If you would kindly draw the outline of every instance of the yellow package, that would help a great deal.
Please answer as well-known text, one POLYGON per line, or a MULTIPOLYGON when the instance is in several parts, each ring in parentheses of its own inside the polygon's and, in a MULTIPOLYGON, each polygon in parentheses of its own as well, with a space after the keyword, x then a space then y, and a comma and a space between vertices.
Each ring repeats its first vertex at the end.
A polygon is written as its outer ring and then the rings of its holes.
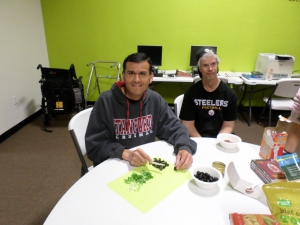
POLYGON ((278 182, 274 183, 267 184, 262 186, 264 192, 266 196, 268 205, 272 215, 281 225, 300 225, 300 183, 294 182, 278 182))

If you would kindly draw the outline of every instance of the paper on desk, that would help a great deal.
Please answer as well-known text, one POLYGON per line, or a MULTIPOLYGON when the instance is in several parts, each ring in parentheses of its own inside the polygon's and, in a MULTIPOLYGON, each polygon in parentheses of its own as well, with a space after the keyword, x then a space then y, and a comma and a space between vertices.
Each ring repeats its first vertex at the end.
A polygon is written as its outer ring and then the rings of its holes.
POLYGON ((227 77, 238 77, 242 76, 243 73, 248 73, 246 72, 227 72, 225 73, 227 77))
POLYGON ((191 179, 191 174, 187 171, 174 171, 174 164, 170 163, 168 167, 161 171, 157 169, 150 165, 135 168, 127 173, 108 184, 108 186, 118 194, 125 199, 143 213, 147 212, 161 201, 175 190, 185 182, 191 179), (142 170, 150 171, 154 177, 146 183, 142 185, 139 191, 129 191, 129 185, 124 182, 124 179, 127 179, 133 172, 140 174, 142 170))
MULTIPOLYGON (((227 169, 227 174, 229 178, 230 182, 234 189, 239 191, 247 196, 257 199, 263 196, 264 196, 264 194, 261 186, 260 185, 256 186, 253 193, 249 194, 245 192, 246 187, 250 187, 254 184, 245 180, 240 177, 233 162, 230 162, 227 169)), ((250 171, 250 166, 249 169, 250 171)))

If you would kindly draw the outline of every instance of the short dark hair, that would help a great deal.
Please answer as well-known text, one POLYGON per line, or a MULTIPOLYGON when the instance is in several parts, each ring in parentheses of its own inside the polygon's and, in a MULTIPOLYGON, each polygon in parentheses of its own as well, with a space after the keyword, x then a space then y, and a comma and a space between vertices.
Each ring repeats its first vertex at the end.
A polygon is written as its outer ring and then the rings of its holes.
POLYGON ((137 63, 141 62, 146 61, 149 63, 149 70, 150 74, 152 73, 153 69, 152 62, 150 58, 144 53, 134 53, 132 54, 131 54, 124 59, 123 66, 123 71, 127 70, 126 69, 126 63, 129 62, 133 62, 137 63))

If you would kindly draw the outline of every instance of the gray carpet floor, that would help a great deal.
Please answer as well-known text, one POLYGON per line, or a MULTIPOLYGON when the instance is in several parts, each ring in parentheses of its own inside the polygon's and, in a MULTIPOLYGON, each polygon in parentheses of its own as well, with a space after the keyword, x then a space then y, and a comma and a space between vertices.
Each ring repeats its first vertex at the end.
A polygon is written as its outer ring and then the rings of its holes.
MULTIPOLYGON (((38 225, 43 223, 57 202, 63 195, 80 177, 80 171, 81 165, 67 127, 72 115, 61 115, 53 119, 50 127, 47 128, 54 131, 50 133, 40 130, 43 122, 41 115, 1 143, 0 156, 0 224, 11 225, 21 224, 30 225, 38 225)), ((250 126, 239 116, 234 131, 245 142, 260 145, 264 127, 253 121, 250 126)))

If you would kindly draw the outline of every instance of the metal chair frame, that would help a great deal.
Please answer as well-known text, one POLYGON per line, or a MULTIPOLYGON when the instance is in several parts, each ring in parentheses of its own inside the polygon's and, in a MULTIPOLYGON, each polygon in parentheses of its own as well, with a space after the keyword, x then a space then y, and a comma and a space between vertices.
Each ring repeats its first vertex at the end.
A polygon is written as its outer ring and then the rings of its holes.
POLYGON ((263 115, 267 107, 269 108, 268 117, 268 126, 272 125, 271 124, 271 118, 272 110, 276 110, 291 111, 291 107, 293 103, 293 99, 298 91, 298 90, 300 86, 300 78, 282 78, 276 83, 275 87, 269 97, 264 97, 263 100, 265 104, 265 105, 257 121, 257 125, 263 117, 263 115))
POLYGON ((111 61, 99 60, 97 61, 91 62, 86 65, 88 66, 92 65, 89 78, 87 89, 85 97, 86 101, 88 98, 88 96, 90 92, 97 88, 99 96, 101 92, 99 83, 98 79, 105 78, 109 79, 113 79, 120 80, 120 64, 119 62, 111 61), (109 63, 113 64, 109 67, 112 68, 116 66, 117 68, 118 73, 117 76, 103 75, 98 75, 96 71, 96 64, 100 64, 98 63, 109 63), (90 90, 91 81, 93 76, 95 77, 95 83, 94 87, 90 90))

